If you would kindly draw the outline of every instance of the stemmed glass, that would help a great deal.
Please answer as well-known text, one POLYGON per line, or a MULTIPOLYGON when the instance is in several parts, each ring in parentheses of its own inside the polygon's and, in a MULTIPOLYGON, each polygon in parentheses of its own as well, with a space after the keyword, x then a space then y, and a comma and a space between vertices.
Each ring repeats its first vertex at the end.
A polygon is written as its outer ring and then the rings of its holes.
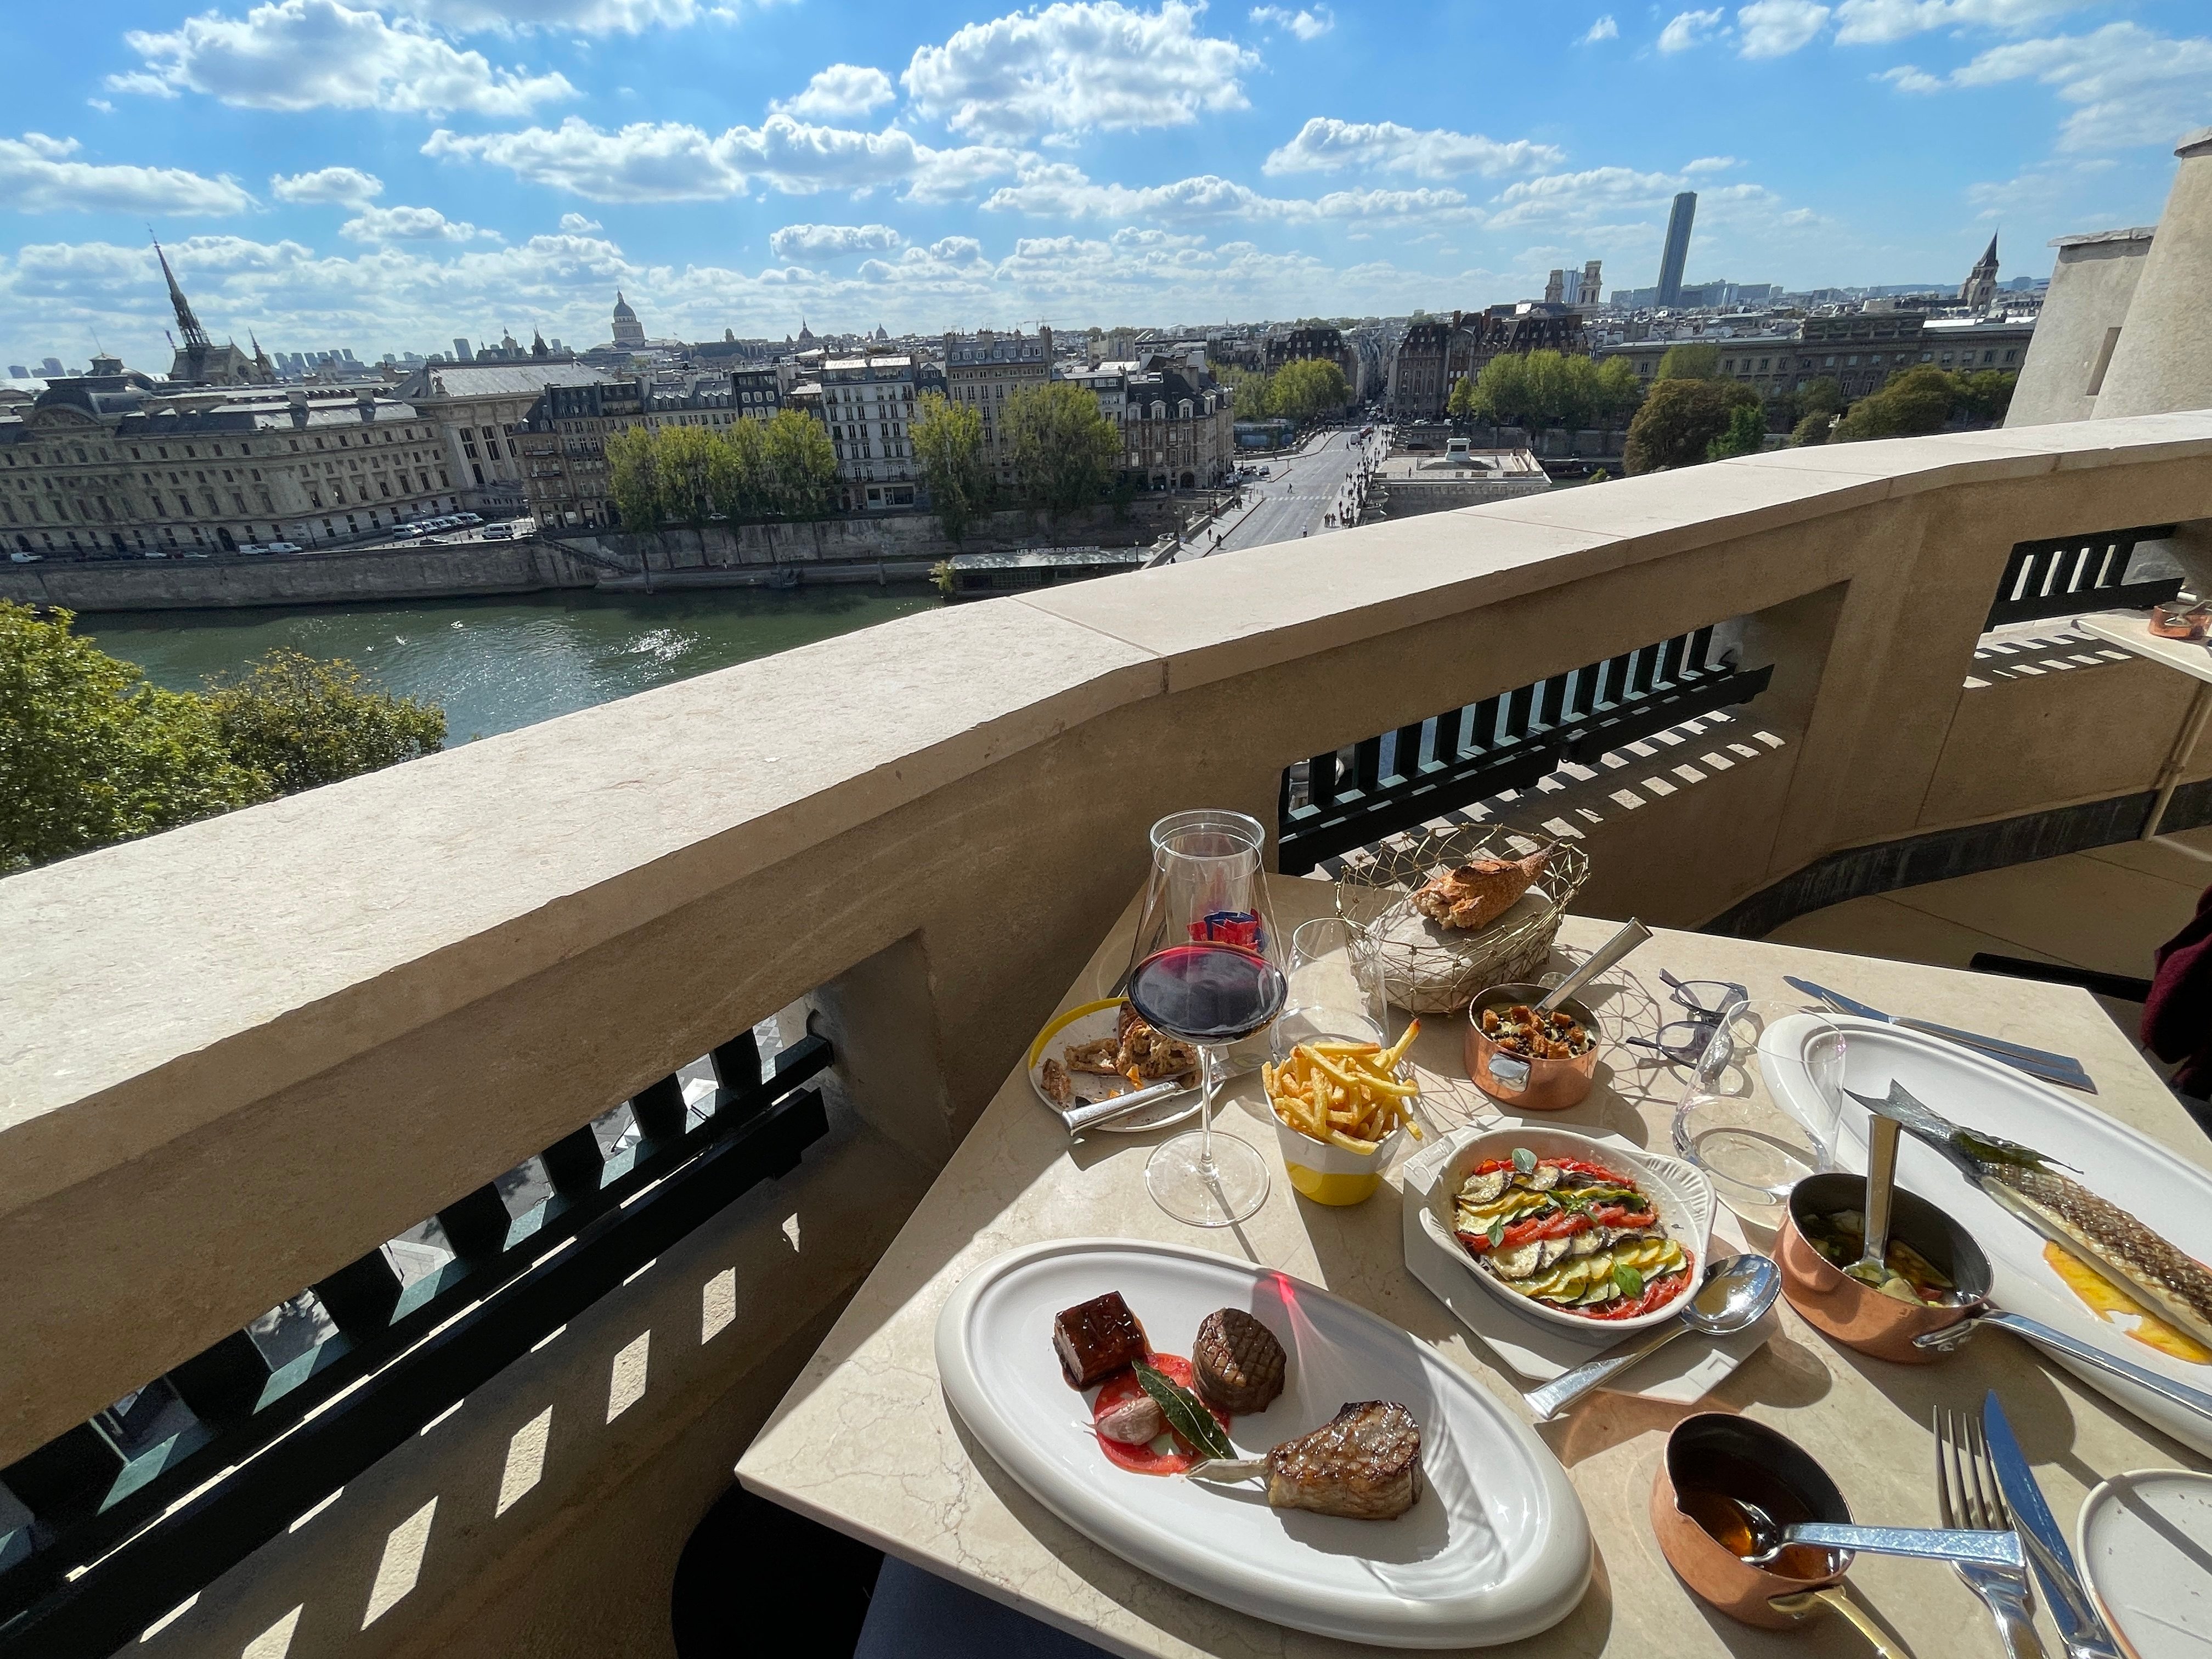
POLYGON ((1242 1139, 1213 1133, 1211 1121, 1224 1047, 1267 1028, 1284 1006, 1287 986, 1263 883, 1263 827, 1246 815, 1216 809, 1172 814, 1152 827, 1152 869, 1132 950, 1127 993, 1132 1006, 1153 1029, 1190 1043, 1199 1051, 1201 1079, 1200 1127, 1162 1143, 1147 1165, 1147 1187, 1162 1210, 1188 1224, 1210 1228, 1231 1224, 1255 1212, 1267 1197, 1269 1174, 1261 1154, 1242 1139))
POLYGON ((1691 1080, 1676 1106, 1672 1133, 1676 1151, 1705 1170, 1724 1204, 1747 1219, 1774 1226, 1796 1180, 1836 1165, 1846 1047, 1843 1032, 1825 1017, 1789 1002, 1731 998, 1662 1030, 1656 1047, 1692 1070, 1691 1080))

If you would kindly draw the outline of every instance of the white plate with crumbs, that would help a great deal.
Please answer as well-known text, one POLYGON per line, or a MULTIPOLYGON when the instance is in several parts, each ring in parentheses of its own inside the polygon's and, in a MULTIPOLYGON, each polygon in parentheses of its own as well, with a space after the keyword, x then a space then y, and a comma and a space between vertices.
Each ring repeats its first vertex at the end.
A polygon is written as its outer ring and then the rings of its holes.
POLYGON ((1508 1407, 1432 1346, 1352 1303, 1278 1272, 1189 1247, 1126 1240, 1069 1240, 1024 1247, 983 1265, 959 1284, 936 1326, 936 1363, 950 1404, 993 1459, 1053 1513, 1108 1551, 1187 1591, 1274 1623, 1343 1640, 1400 1649, 1456 1648, 1518 1641, 1551 1627, 1578 1603, 1590 1575, 1592 1549, 1584 1512, 1556 1456, 1508 1407), (1091 1389, 1079 1394, 1065 1382, 1051 1337, 1055 1315, 1112 1291, 1120 1292, 1157 1352, 1187 1355, 1200 1322, 1217 1309, 1244 1309, 1274 1332, 1289 1355, 1285 1389, 1265 1412, 1235 1418, 1229 1435, 1241 1455, 1253 1455, 1328 1423, 1346 1401, 1395 1401, 1411 1410, 1421 1430, 1422 1494, 1409 1511, 1391 1521, 1363 1521, 1268 1507, 1259 1482, 1220 1486, 1129 1472, 1109 1462, 1085 1426, 1091 1389))
POLYGON ((2087 1494, 2076 1523, 2077 1561, 2100 1611, 2130 1659, 2212 1659, 2212 1476, 2176 1470, 2130 1473, 2109 1479, 2087 1494))

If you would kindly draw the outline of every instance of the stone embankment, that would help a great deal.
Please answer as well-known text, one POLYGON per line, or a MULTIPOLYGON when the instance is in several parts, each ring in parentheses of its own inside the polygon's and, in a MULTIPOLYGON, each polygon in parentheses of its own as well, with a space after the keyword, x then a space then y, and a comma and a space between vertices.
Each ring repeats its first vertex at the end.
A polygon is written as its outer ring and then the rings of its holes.
POLYGON ((978 522, 956 544, 928 514, 633 534, 559 534, 512 540, 392 546, 313 553, 80 562, 50 558, 33 564, 0 563, 0 599, 89 612, 319 605, 369 605, 420 599, 510 595, 561 589, 646 591, 708 586, 783 586, 921 580, 954 552, 1004 550, 1031 546, 1143 544, 1212 507, 1212 496, 1142 498, 1123 512, 1105 507, 1049 520, 1039 514, 1003 511, 978 522))

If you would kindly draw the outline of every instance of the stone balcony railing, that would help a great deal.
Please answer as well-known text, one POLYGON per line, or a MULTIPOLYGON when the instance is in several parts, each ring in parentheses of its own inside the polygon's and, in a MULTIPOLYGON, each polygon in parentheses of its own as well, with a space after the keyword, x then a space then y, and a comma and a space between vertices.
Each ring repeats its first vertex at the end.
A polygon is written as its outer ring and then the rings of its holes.
MULTIPOLYGON (((647 1213, 662 1165, 599 1163, 583 1130, 617 1103, 684 1136, 683 1067, 708 1054, 729 1099, 752 1100, 744 1033, 769 1020, 801 1051, 804 1024, 835 1051, 834 1080, 812 1130, 685 1230, 630 1235, 639 1261, 440 1413, 394 1428, 317 1490, 313 1465, 225 1509, 259 1457, 204 1470, 70 1583, 101 1585, 149 1656, 664 1651, 673 1556, 742 1448, 1141 878, 1146 824, 1176 807, 1220 804, 1276 821, 1289 768, 1493 698, 1715 629, 1763 688, 1733 732, 1633 745, 1544 780, 1528 808, 1585 836, 1596 872, 1577 908, 1679 925, 1771 923, 1918 866, 1896 848, 2005 848, 2133 834, 2188 696, 2178 675, 2098 657, 2066 673, 1976 675, 1975 647, 2020 544, 2212 518, 2212 412, 1788 452, 1544 495, 915 617, 0 882, 0 1259, 9 1265, 0 1368, 0 1588, 90 1514, 25 1501, 9 1473, 46 1471, 89 1418, 214 1352, 311 1285, 355 1336, 361 1266, 437 1215, 460 1250, 490 1182, 527 1165, 562 1199, 575 1154, 620 1202, 561 1234, 549 1200, 542 1257, 512 1264, 525 1291, 622 1217, 647 1213)), ((502 1267, 409 1360, 501 1302, 502 1267)), ((0 1626, 0 1653, 56 1651, 21 1620, 0 1626)), ((295 1434, 375 1395, 374 1371, 295 1434)), ((493 1217, 484 1256, 531 1247, 493 1217)), ((398 1320, 414 1285, 368 1310, 398 1320)))

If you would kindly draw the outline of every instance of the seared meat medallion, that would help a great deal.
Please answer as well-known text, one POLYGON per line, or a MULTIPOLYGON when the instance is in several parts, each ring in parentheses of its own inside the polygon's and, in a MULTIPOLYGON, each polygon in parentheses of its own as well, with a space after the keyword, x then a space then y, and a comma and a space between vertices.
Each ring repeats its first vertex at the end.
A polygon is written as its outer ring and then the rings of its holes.
POLYGON ((1346 1402, 1330 1424, 1279 1445, 1267 1455, 1267 1498, 1272 1507, 1300 1509, 1347 1518, 1384 1520, 1394 1518, 1411 1509, 1420 1495, 1420 1431, 1413 1413, 1402 1404, 1384 1401, 1346 1402))

